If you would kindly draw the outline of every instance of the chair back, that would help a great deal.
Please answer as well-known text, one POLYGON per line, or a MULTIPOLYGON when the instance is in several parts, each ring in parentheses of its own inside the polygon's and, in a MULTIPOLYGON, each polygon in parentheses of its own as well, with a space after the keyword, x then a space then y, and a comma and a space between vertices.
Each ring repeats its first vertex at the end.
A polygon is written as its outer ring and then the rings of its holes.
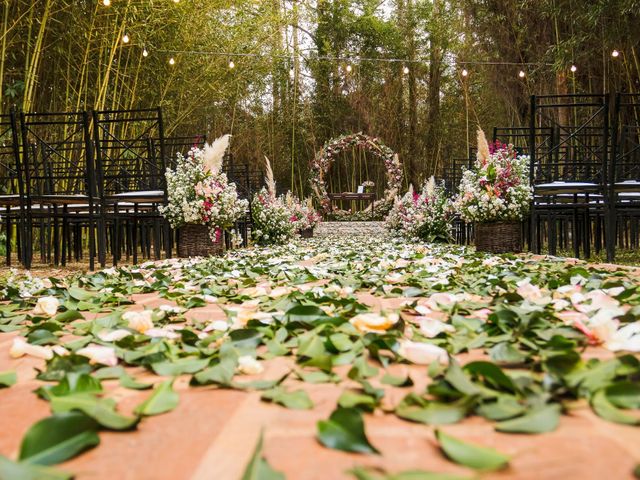
POLYGON ((163 190, 166 198, 166 184, 165 177, 166 161, 161 108, 154 109, 93 111, 94 142, 96 151, 96 165, 99 193, 101 197, 125 193, 163 190))
POLYGON ((47 113, 20 113, 22 140, 22 163, 25 174, 25 192, 28 197, 37 197, 42 195, 57 196, 66 196, 79 195, 93 198, 96 193, 93 154, 89 132, 89 115, 84 111, 77 112, 47 113))

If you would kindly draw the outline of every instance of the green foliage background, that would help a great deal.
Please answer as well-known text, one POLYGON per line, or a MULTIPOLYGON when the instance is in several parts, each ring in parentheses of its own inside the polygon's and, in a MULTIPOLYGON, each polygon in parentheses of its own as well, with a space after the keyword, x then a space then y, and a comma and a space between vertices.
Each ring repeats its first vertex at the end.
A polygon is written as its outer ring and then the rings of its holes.
MULTIPOLYGON (((279 188, 306 192, 308 161, 329 137, 358 130, 380 137, 401 155, 408 179, 418 185, 428 175, 440 173, 452 158, 465 157, 477 123, 487 128, 525 123, 530 93, 637 91, 640 74, 638 57, 640 4, 638 0, 367 0, 179 0, 112 0, 110 8, 95 0, 2 0, 0 7, 0 79, 3 113, 13 105, 28 111, 46 111, 163 106, 169 135, 207 134, 209 139, 232 130, 235 156, 259 168, 264 154, 274 162, 279 188), (403 74, 404 63, 364 60, 353 62, 353 72, 346 73, 347 60, 323 59, 327 56, 411 60, 409 74, 403 74), (518 78, 519 65, 467 64, 470 75, 464 80, 460 62, 530 62, 525 80, 518 78), (228 57, 227 52, 256 54, 260 57, 228 57), (622 53, 616 60, 610 56, 614 47, 622 53), (120 40, 126 32, 131 39, 127 45, 120 40), (569 69, 573 63, 579 68, 574 75, 569 69), (227 68, 232 58, 236 68, 227 68), (168 65, 173 55, 176 65, 168 65)), ((334 189, 349 188, 366 178, 335 172, 334 189)), ((353 173, 363 161, 360 155, 344 156, 353 173)))

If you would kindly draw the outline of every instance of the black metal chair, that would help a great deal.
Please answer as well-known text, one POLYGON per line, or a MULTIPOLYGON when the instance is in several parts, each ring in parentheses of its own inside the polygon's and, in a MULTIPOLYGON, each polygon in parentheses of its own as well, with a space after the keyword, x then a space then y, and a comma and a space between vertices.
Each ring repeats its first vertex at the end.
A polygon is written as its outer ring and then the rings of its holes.
POLYGON ((74 251, 76 259, 81 259, 83 248, 83 228, 88 229, 89 262, 90 268, 94 268, 95 246, 95 230, 97 215, 96 190, 93 158, 89 132, 89 117, 86 111, 54 113, 20 113, 25 191, 25 218, 24 263, 27 268, 31 267, 33 252, 33 231, 35 226, 40 228, 40 252, 42 261, 52 262, 51 254, 53 250, 53 264, 64 264, 74 251))
POLYGON ((114 265, 121 259, 123 244, 127 247, 126 253, 132 255, 133 262, 137 264, 139 247, 145 257, 151 255, 151 238, 153 239, 155 259, 159 259, 163 245, 167 257, 171 256, 170 228, 159 212, 159 206, 167 203, 165 174, 166 166, 162 112, 160 108, 152 109, 93 111, 94 140, 96 151, 96 169, 98 189, 101 205, 99 242, 101 247, 100 263, 104 266, 108 232, 111 232, 111 247, 114 265))
POLYGON ((586 258, 590 256, 594 224, 596 232, 595 239, 596 249, 600 248, 602 234, 609 235, 601 227, 605 217, 607 186, 607 168, 609 152, 609 96, 605 94, 577 94, 573 95, 547 95, 531 97, 529 136, 530 180, 534 190, 534 199, 532 203, 529 242, 531 250, 537 253, 541 252, 543 221, 547 222, 549 254, 556 254, 558 224, 565 230, 564 240, 570 237, 575 256, 579 258, 581 250, 586 258), (550 129, 552 133, 550 141, 547 133, 550 129))
POLYGON ((8 115, 0 115, 0 207, 3 211, 5 233, 6 265, 11 266, 13 233, 14 225, 16 228, 15 243, 20 261, 24 263, 21 240, 24 236, 24 209, 25 205, 24 198, 24 184, 19 151, 19 138, 16 113, 12 110, 8 115))
POLYGON ((235 226, 242 238, 244 246, 248 245, 249 233, 253 225, 252 214, 252 199, 254 192, 258 191, 261 185, 262 178, 260 174, 251 172, 248 165, 235 163, 233 155, 229 152, 225 157, 223 165, 222 172, 226 174, 229 182, 235 183, 239 199, 248 199, 249 207, 244 217, 237 221, 235 226))
POLYGON ((640 125, 639 121, 640 107, 640 94, 627 94, 619 93, 615 95, 611 139, 612 150, 609 171, 608 197, 610 201, 610 205, 608 218, 610 235, 607 244, 607 257, 609 261, 614 261, 615 255, 616 243, 626 248, 637 248, 640 213, 640 125))

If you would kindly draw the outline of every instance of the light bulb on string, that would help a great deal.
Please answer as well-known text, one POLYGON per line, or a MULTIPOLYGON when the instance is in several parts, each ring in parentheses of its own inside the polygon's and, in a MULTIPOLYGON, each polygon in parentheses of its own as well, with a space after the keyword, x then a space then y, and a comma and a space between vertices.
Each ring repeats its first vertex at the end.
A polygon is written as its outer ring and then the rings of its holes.
POLYGON ((577 67, 574 65, 573 64, 570 68, 570 70, 573 74, 574 73, 577 71, 577 67))
POLYGON ((352 71, 352 67, 351 64, 347 64, 346 68, 346 72, 349 73, 352 71))
POLYGON ((409 71, 410 71, 408 66, 406 66, 403 68, 403 72, 405 75, 409 73, 409 71))
POLYGON ((111 5, 111 0, 103 0, 103 5, 107 7, 111 5))
POLYGON ((169 60, 169 64, 172 65, 174 65, 175 64, 175 60, 172 56, 169 60))
POLYGON ((122 42, 126 44, 129 43, 130 39, 128 35, 128 34, 125 33, 122 38, 122 42))
POLYGON ((523 71, 525 70, 520 70, 519 75, 518 73, 519 78, 523 79, 524 77, 525 79, 526 73, 523 71))
POLYGON ((228 65, 229 69, 234 69, 235 67, 235 63, 231 60, 228 65))
POLYGON ((615 58, 619 57, 620 53, 618 50, 614 49, 612 52, 611 56, 615 58))
POLYGON ((148 52, 146 48, 144 48, 142 52, 143 57, 147 57, 148 56, 148 52))
POLYGON ((468 71, 467 69, 463 69, 461 73, 461 74, 463 77, 467 77, 469 72, 468 71))

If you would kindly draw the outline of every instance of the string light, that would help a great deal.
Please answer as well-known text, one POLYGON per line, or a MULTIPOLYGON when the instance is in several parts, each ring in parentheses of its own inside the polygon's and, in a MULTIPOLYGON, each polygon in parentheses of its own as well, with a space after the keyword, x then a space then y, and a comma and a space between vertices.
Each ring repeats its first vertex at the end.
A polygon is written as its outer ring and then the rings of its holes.
POLYGON ((403 69, 403 73, 406 74, 410 73, 409 72, 409 67, 407 66, 406 65, 403 69))
POLYGON ((520 70, 519 74, 518 74, 520 78, 525 78, 526 74, 523 70, 520 70))
POLYGON ((228 65, 229 69, 231 69, 235 68, 235 63, 231 60, 228 65))
POLYGON ((347 73, 350 73, 352 70, 352 66, 349 64, 347 64, 346 69, 347 73))
POLYGON ((125 33, 123 37, 122 38, 122 42, 126 44, 129 43, 130 39, 128 35, 128 34, 125 33))
POLYGON ((615 58, 619 57, 620 53, 618 50, 614 49, 612 52, 611 56, 615 58))
POLYGON ((577 67, 574 65, 573 64, 570 68, 571 72, 574 73, 577 71, 577 67))
POLYGON ((111 0, 103 0, 103 5, 107 7, 111 5, 111 0))
POLYGON ((173 0, 175 4, 176 2, 176 4, 179 3, 180 0, 173 0))
POLYGON ((467 77, 468 76, 468 72, 467 69, 463 69, 461 73, 461 74, 463 77, 467 77))
POLYGON ((144 48, 142 53, 143 57, 147 57, 148 56, 148 52, 146 48, 144 48))
POLYGON ((172 56, 169 60, 169 64, 172 65, 174 65, 175 64, 175 60, 172 56))

